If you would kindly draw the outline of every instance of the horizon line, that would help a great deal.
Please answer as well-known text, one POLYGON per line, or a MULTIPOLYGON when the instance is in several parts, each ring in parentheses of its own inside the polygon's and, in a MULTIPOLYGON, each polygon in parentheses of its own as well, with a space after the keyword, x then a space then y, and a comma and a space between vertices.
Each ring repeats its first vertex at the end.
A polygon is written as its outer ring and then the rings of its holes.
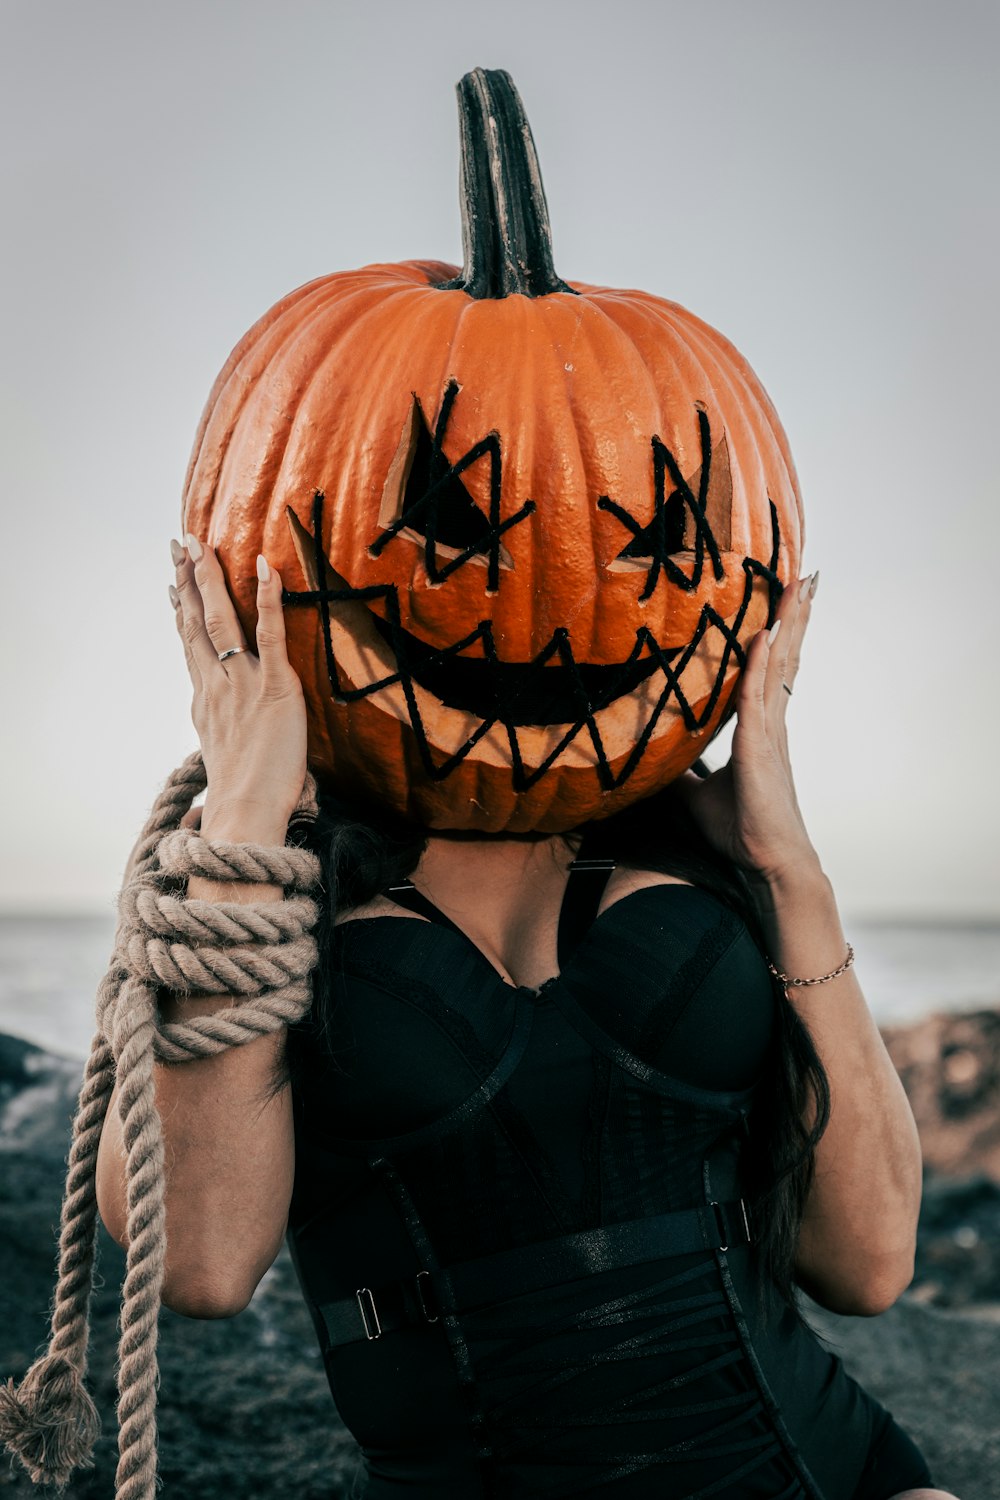
MULTIPOLYGON (((852 910, 848 908, 843 913, 844 924, 851 924, 911 927, 926 925, 990 929, 1000 929, 1000 913, 994 911, 970 912, 948 912, 911 908, 905 911, 852 910)), ((0 922, 83 921, 116 921, 118 914, 112 903, 108 908, 59 906, 45 907, 21 907, 0 905, 0 922)))

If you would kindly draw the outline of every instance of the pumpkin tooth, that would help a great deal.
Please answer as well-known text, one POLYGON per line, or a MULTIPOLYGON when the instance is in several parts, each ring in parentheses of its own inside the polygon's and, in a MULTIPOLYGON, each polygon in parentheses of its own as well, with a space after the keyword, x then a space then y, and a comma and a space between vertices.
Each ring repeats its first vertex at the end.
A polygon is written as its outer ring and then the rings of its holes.
MULTIPOLYGON (((321 586, 317 572, 315 559, 316 541, 302 523, 292 506, 288 504, 285 508, 292 542, 309 589, 316 592, 321 586)), ((329 567, 328 560, 324 559, 329 567)))
POLYGON ((413 392, 411 403, 396 451, 391 462, 383 490, 378 520, 379 528, 385 531, 402 517, 405 492, 411 474, 421 428, 426 427, 418 396, 413 392))

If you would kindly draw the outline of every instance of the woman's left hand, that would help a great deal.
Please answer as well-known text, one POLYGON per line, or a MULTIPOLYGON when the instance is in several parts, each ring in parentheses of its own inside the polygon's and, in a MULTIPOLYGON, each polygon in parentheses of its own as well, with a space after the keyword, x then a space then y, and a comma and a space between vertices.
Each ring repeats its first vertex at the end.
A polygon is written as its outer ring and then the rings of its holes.
POLYGON ((803 861, 819 862, 799 810, 788 751, 786 715, 791 689, 797 676, 803 640, 818 579, 817 572, 784 589, 771 630, 760 630, 751 643, 737 693, 737 720, 729 763, 704 778, 689 770, 675 784, 697 825, 714 848, 743 868, 751 878, 770 884, 801 868, 803 861))

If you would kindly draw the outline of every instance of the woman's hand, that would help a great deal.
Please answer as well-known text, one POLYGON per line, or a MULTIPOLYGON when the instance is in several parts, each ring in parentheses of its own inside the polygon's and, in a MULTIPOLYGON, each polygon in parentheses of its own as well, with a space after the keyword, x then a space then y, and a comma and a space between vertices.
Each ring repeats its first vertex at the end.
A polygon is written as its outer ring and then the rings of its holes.
POLYGON ((802 643, 818 581, 818 572, 784 589, 771 630, 760 630, 751 643, 737 695, 737 721, 729 763, 703 779, 689 770, 675 785, 702 832, 712 846, 743 868, 750 877, 771 885, 807 862, 819 863, 808 836, 797 801, 787 744, 786 713, 790 695, 798 670, 802 643))
POLYGON ((171 551, 176 567, 176 586, 170 592, 193 686, 192 719, 200 741, 208 781, 205 810, 253 808, 283 827, 296 807, 306 777, 306 709, 300 679, 288 661, 281 599, 282 581, 262 556, 258 561, 256 655, 251 648, 220 662, 219 652, 247 644, 215 550, 189 535, 187 549, 172 540, 171 551))

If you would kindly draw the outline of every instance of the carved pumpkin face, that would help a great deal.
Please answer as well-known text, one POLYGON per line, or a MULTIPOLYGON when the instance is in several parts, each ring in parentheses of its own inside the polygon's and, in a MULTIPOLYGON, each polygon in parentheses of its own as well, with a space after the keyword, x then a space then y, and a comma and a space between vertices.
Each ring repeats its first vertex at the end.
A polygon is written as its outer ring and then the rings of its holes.
POLYGON ((214 384, 195 445, 184 496, 183 525, 216 546, 248 637, 254 636, 255 554, 262 550, 282 574, 290 658, 302 677, 308 706, 310 766, 342 792, 375 798, 431 827, 507 831, 567 829, 647 795, 687 769, 728 715, 747 644, 771 620, 782 585, 798 571, 803 524, 793 465, 774 409, 747 363, 724 337, 675 304, 643 293, 564 283, 552 271, 540 180, 518 98, 505 74, 476 72, 462 81, 466 223, 466 269, 425 262, 379 265, 317 279, 283 299, 242 339, 214 384))

